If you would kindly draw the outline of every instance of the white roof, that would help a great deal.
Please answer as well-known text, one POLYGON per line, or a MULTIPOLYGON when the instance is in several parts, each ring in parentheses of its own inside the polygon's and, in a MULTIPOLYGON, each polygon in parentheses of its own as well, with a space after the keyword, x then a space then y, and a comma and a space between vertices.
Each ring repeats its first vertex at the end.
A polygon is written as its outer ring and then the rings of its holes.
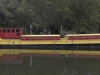
POLYGON ((61 36, 59 35, 21 35, 21 37, 31 36, 29 37, 33 36, 31 37, 36 36, 61 36))
POLYGON ((100 34, 69 34, 66 36, 95 36, 93 35, 97 36, 95 35, 100 35, 100 34))

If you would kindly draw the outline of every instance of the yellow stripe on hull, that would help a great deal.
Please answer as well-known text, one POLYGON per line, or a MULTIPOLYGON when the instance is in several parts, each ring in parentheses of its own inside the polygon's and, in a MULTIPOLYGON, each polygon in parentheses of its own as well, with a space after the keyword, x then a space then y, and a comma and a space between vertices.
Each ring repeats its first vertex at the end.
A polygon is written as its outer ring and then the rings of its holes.
POLYGON ((37 44, 100 44, 100 40, 69 40, 62 38, 64 39, 58 40, 29 40, 27 41, 23 40, 25 41, 18 39, 4 39, 0 40, 0 45, 27 45, 25 44, 30 45, 34 44, 32 45, 37 44))

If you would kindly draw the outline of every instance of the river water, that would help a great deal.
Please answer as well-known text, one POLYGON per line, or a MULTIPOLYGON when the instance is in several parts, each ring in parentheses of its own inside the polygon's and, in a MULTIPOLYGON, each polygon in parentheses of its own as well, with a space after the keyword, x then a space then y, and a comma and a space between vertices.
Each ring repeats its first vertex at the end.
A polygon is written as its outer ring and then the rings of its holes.
POLYGON ((34 71, 35 75, 99 75, 100 73, 100 60, 98 59, 92 59, 80 58, 82 59, 76 58, 33 58, 33 63, 32 67, 34 67, 34 71))
POLYGON ((32 64, 30 67, 30 59, 31 58, 27 57, 23 59, 23 64, 21 65, 0 65, 0 74, 3 75, 99 75, 100 73, 100 59, 94 58, 95 59, 87 58, 68 58, 62 57, 58 58, 46 57, 33 57, 32 60, 32 64))

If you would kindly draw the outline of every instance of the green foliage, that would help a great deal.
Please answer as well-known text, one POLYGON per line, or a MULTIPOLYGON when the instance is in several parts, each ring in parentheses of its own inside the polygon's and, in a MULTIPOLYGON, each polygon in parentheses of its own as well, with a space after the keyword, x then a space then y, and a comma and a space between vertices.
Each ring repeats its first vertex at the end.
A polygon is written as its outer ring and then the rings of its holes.
POLYGON ((73 2, 71 6, 71 9, 73 9, 72 12, 76 13, 72 15, 76 18, 74 18, 76 21, 76 25, 75 23, 73 30, 74 28, 77 32, 82 33, 82 32, 89 33, 94 31, 97 30, 96 26, 97 28, 97 24, 99 20, 98 21, 99 16, 98 13, 99 15, 97 7, 95 5, 94 0, 79 0, 81 1, 75 0, 77 1, 76 4, 74 0, 73 1, 73 2), (94 25, 96 29, 94 30, 93 31, 94 25))
POLYGON ((99 24, 99 19, 100 13, 99 15, 100 7, 100 1, 98 0, 1 0, 0 2, 1 14, 4 16, 0 16, 0 24, 1 26, 12 27, 21 27, 25 28, 25 33, 28 33, 29 31, 29 27, 30 25, 38 27, 38 26, 44 28, 48 27, 48 25, 58 25, 59 28, 61 25, 66 26, 68 30, 74 31, 78 33, 94 33, 98 32, 99 24))

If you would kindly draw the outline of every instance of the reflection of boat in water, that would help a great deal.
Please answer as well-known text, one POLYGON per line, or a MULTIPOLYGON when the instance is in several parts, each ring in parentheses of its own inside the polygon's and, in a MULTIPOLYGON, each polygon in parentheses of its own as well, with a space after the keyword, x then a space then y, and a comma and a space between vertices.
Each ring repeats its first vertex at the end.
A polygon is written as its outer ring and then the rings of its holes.
POLYGON ((24 56, 39 56, 37 55, 42 56, 63 56, 61 55, 68 57, 91 57, 96 58, 94 57, 100 58, 100 51, 99 53, 100 47, 100 34, 68 34, 64 36, 66 37, 62 38, 61 39, 60 35, 23 35, 23 33, 22 28, 0 28, 0 38, 1 36, 0 43, 0 50, 1 48, 0 53, 1 54, 0 61, 2 58, 2 60, 6 58, 8 59, 6 60, 11 59, 15 56, 17 58, 22 58, 24 56))
POLYGON ((6 63, 10 64, 8 63, 12 64, 16 64, 14 63, 21 64, 22 62, 22 58, 25 57, 65 57, 74 58, 72 57, 77 58, 100 58, 100 51, 90 51, 86 50, 88 51, 82 50, 81 51, 75 50, 39 50, 25 49, 0 49, 0 63, 6 63))
MULTIPOLYGON (((96 56, 100 56, 100 51, 90 51, 86 50, 88 51, 83 50, 79 51, 80 50, 45 50, 47 49, 43 50, 39 50, 27 49, 0 49, 0 56, 5 55, 5 54, 10 55, 11 54, 12 55, 16 54, 14 55, 25 56, 30 56, 41 55, 45 55, 43 56, 48 55, 56 55, 54 56, 59 55, 63 55, 67 57, 69 57, 71 55, 77 55, 78 56, 79 55, 84 55, 82 56, 86 55, 89 55, 94 56, 92 55, 96 56)), ((80 57, 81 57, 81 56, 80 56, 80 57)))

